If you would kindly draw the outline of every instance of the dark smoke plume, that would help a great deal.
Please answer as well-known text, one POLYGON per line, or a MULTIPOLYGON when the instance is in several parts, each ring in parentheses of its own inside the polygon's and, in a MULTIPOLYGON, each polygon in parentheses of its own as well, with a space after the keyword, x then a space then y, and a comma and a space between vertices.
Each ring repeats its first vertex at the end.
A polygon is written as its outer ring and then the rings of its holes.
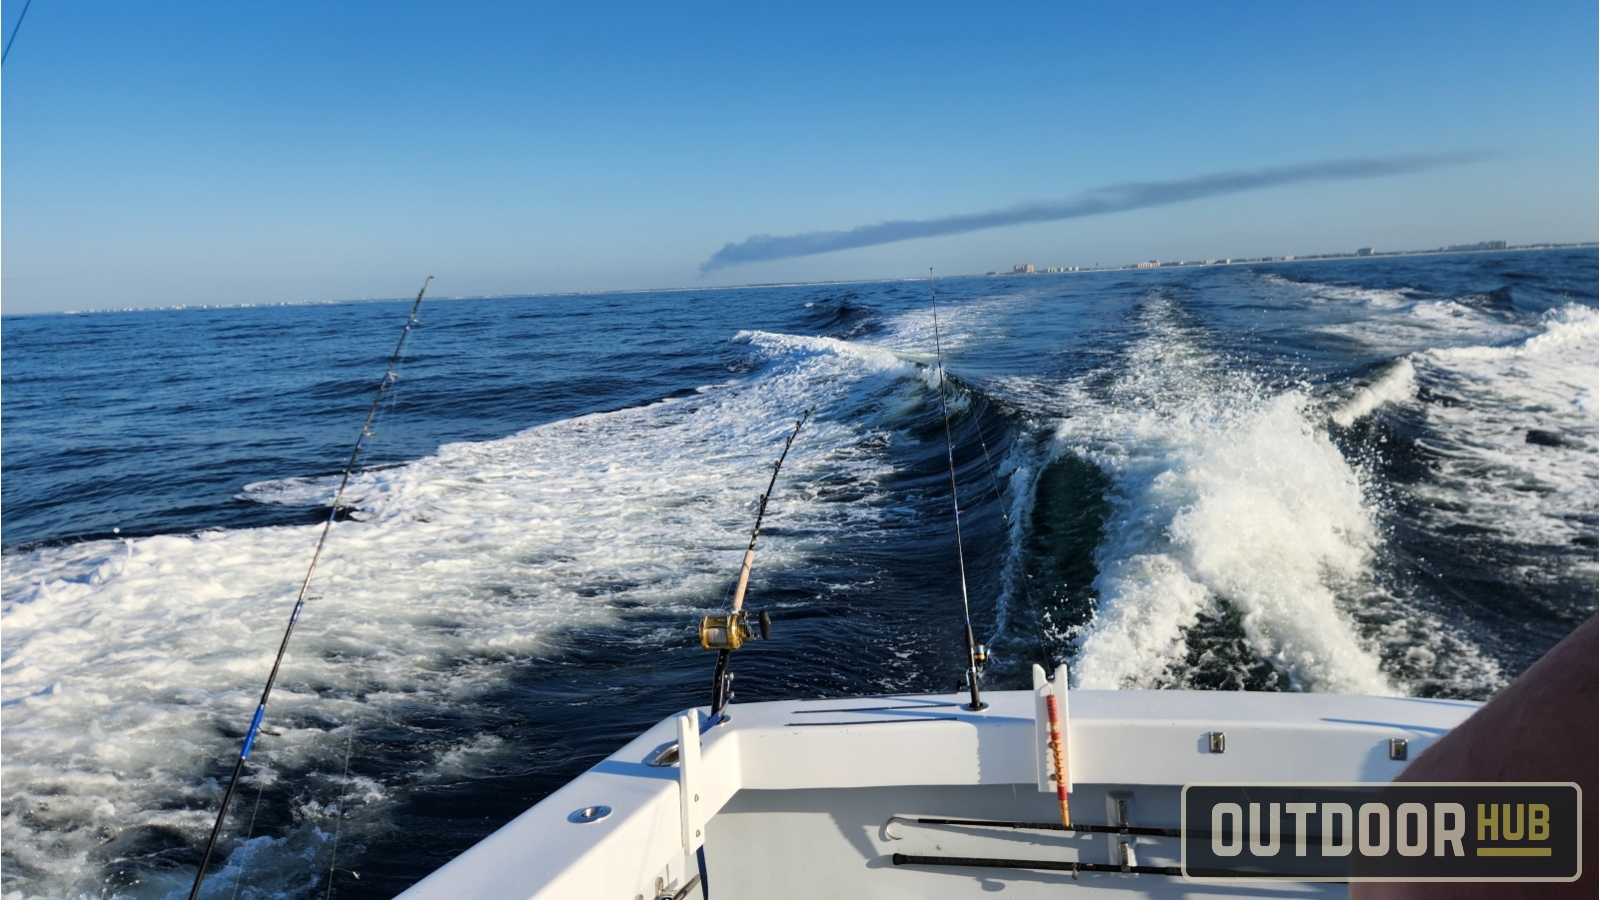
POLYGON ((838 231, 824 231, 784 236, 756 235, 741 242, 727 244, 701 265, 702 275, 729 266, 819 254, 921 238, 951 235, 1010 225, 1071 219, 1163 205, 1297 183, 1358 179, 1419 172, 1476 159, 1476 154, 1450 154, 1348 159, 1211 174, 1183 180, 1125 183, 1099 188, 1062 201, 1027 203, 999 210, 922 220, 895 220, 838 231))

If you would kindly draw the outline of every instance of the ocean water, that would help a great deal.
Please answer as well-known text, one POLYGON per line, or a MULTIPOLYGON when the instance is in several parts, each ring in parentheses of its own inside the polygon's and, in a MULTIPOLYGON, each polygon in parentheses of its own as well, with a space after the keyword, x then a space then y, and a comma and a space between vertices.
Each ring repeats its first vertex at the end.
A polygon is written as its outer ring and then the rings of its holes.
MULTIPOLYGON (((736 655, 736 701, 954 689, 962 666, 960 601, 927 282, 881 283, 428 302, 331 537, 205 892, 209 898, 390 897, 663 717, 708 700, 712 658, 694 639, 698 616, 723 607, 782 438, 806 409, 815 409, 783 470, 759 545, 750 603, 773 613, 775 636, 736 655)), ((1031 663, 1069 662, 1077 687, 1290 690, 1485 698, 1592 613, 1596 604, 1600 358, 1596 251, 1591 248, 938 281, 975 628, 996 654, 985 687, 1024 687, 1031 663)), ((4 897, 183 897, 336 484, 410 303, 395 302, 7 317, 3 324, 3 553, 0 557, 4 897)))

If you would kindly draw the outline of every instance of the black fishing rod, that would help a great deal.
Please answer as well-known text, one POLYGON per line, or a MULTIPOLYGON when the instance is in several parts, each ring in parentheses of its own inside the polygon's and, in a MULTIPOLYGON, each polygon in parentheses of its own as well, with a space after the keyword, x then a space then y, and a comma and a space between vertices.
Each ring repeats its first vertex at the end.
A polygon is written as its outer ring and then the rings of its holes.
POLYGON ((930 304, 932 308, 938 368, 940 407, 946 435, 948 464, 954 513, 954 525, 958 556, 958 566, 964 617, 964 638, 968 661, 967 674, 970 702, 965 708, 976 711, 986 708, 986 704, 981 701, 978 682, 982 667, 988 660, 987 647, 976 642, 972 625, 964 560, 960 522, 960 508, 953 452, 953 440, 946 398, 945 373, 937 314, 936 294, 932 269, 930 269, 930 304))
POLYGON ((395 369, 410 331, 417 323, 416 314, 428 285, 433 278, 430 274, 418 293, 396 346, 343 473, 330 510, 313 553, 279 648, 225 791, 214 826, 211 831, 188 900, 196 900, 202 887, 208 864, 225 823, 228 808, 237 788, 243 768, 261 728, 269 699, 296 625, 306 601, 310 583, 332 526, 339 514, 342 497, 364 445, 365 439, 373 434, 371 427, 386 392, 396 381, 395 369))
MULTIPOLYGON (((738 649, 754 636, 749 626, 743 606, 753 563, 755 546, 779 472, 795 439, 815 407, 806 410, 787 438, 780 456, 774 465, 766 492, 760 497, 757 516, 741 566, 732 602, 732 612, 725 616, 705 616, 699 629, 702 648, 719 650, 713 678, 713 695, 708 723, 713 724, 719 721, 732 695, 731 688, 732 674, 729 670, 731 651, 738 649)), ((758 613, 759 632, 762 639, 770 639, 770 616, 763 610, 758 613)))
POLYGON ((1068 861, 925 856, 896 853, 892 855, 892 863, 897 866, 922 866, 967 867, 1047 870, 1071 872, 1075 878, 1079 872, 1100 872, 1160 875, 1182 877, 1184 872, 1180 866, 1148 866, 1068 861))
MULTIPOLYGON (((1034 830, 1085 833, 1096 833, 1179 838, 1183 836, 1181 829, 1144 826, 1041 822, 927 817, 896 815, 890 817, 890 821, 904 821, 925 825, 951 826, 1019 830, 1034 830)), ((1191 835, 1200 833, 1192 830, 1191 835)))

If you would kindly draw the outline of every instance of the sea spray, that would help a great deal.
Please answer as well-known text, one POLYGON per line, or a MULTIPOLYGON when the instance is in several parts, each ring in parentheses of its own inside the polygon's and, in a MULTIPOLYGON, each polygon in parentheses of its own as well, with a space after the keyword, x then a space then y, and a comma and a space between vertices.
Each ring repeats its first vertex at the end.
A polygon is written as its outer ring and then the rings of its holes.
POLYGON ((1371 383, 1358 388, 1355 394, 1336 408, 1329 417, 1334 424, 1346 428, 1388 403, 1406 401, 1416 394, 1415 368, 1409 359, 1402 358, 1371 383))

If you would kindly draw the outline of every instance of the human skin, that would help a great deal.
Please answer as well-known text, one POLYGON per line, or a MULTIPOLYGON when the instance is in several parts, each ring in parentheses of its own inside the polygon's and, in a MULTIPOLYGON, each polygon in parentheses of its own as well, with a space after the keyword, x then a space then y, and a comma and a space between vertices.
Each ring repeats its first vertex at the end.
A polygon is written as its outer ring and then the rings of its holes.
POLYGON ((1600 678, 1596 617, 1590 618, 1459 726, 1422 753, 1396 780, 1406 782, 1575 782, 1582 788, 1583 822, 1582 875, 1576 883, 1352 883, 1351 900, 1475 900, 1479 898, 1592 898, 1597 897, 1597 795, 1597 726, 1597 682, 1600 678))

